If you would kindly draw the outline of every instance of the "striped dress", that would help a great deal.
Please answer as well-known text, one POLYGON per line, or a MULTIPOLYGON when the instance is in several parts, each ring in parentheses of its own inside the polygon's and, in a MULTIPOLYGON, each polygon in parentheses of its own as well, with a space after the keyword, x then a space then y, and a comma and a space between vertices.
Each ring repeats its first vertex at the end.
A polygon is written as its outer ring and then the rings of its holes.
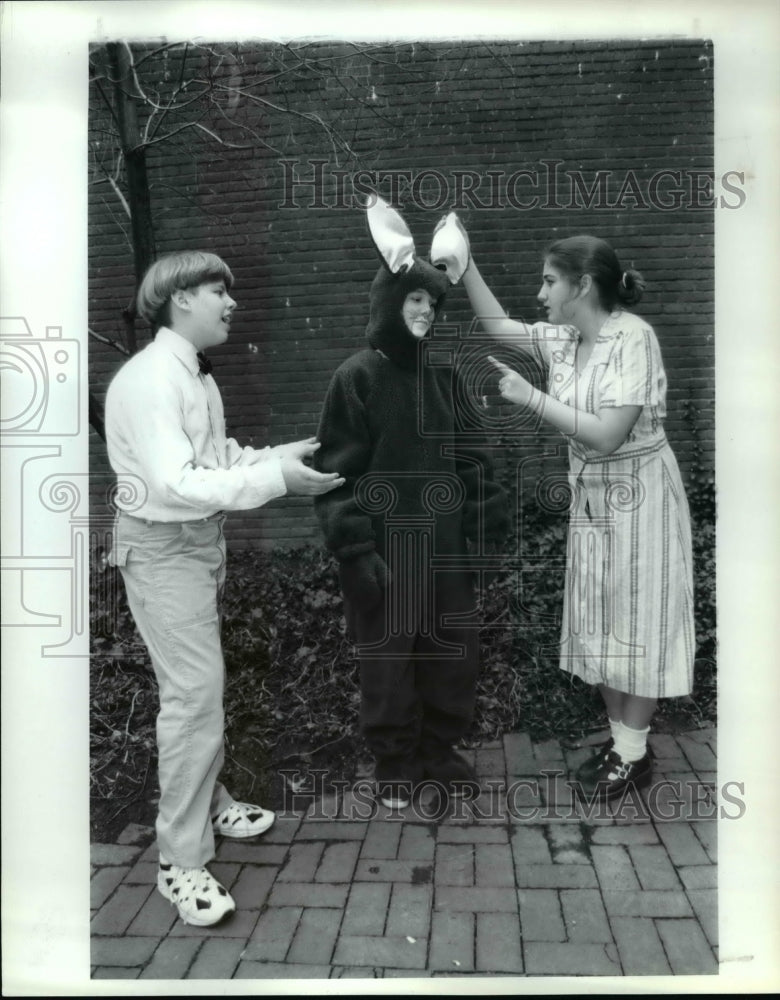
POLYGON ((626 441, 613 453, 605 457, 569 438, 569 480, 571 495, 560 660, 561 668, 591 684, 603 683, 622 692, 654 698, 686 695, 692 688, 695 642, 690 515, 678 465, 664 433, 666 379, 657 338, 651 326, 635 315, 616 309, 603 325, 586 365, 578 376, 574 365, 578 336, 575 328, 535 324, 533 352, 548 372, 548 393, 569 405, 593 413, 606 406, 642 405, 641 413, 626 441))

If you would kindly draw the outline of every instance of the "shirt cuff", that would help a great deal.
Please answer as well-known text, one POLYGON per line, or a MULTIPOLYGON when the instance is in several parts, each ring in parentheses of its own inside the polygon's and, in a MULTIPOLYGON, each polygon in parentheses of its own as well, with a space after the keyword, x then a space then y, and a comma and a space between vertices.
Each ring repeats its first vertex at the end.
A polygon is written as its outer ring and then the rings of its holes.
POLYGON ((247 478, 264 498, 261 502, 264 503, 287 494, 287 488, 282 471, 281 457, 270 450, 264 460, 254 463, 246 469, 247 478))

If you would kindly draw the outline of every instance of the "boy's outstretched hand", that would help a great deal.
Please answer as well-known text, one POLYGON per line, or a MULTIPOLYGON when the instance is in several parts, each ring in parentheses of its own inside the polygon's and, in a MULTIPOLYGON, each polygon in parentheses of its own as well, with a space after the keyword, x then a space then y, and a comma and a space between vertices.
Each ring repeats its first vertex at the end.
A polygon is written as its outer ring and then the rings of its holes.
POLYGON ((292 494, 313 496, 323 494, 343 485, 346 480, 337 473, 320 473, 304 463, 306 459, 311 457, 321 445, 315 437, 276 447, 281 454, 282 473, 288 493, 292 494))

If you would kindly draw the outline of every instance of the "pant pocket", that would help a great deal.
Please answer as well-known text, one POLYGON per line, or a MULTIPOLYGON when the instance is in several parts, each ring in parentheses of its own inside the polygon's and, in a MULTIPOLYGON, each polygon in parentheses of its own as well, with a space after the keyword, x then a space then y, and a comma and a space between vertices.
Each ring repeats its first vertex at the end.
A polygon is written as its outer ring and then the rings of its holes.
POLYGON ((123 542, 122 543, 114 542, 114 543, 107 559, 108 564, 115 567, 122 567, 126 566, 129 553, 131 547, 129 543, 123 542))

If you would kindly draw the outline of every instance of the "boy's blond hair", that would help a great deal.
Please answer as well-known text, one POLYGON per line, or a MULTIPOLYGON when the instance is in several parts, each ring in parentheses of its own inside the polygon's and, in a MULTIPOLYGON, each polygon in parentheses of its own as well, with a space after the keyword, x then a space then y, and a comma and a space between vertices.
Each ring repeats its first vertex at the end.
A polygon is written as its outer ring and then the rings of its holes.
POLYGON ((212 253, 197 251, 180 251, 163 256, 150 266, 143 279, 137 295, 136 304, 138 314, 144 318, 156 329, 170 323, 170 300, 174 291, 193 288, 210 281, 224 281, 228 290, 233 284, 233 274, 221 258, 212 253))

